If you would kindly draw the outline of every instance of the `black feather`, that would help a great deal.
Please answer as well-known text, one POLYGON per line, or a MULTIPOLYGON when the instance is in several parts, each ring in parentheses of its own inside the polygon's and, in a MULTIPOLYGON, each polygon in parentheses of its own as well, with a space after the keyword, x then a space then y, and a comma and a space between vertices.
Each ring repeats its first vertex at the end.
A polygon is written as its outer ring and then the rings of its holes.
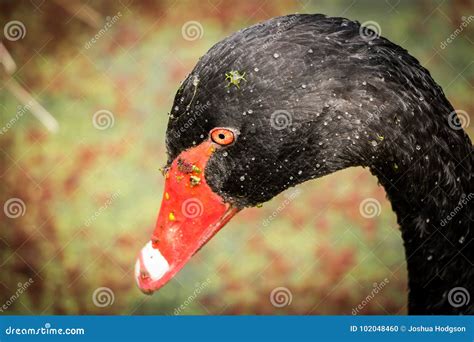
POLYGON ((207 139, 210 130, 215 127, 231 127, 240 132, 236 143, 215 152, 209 162, 205 173, 207 181, 214 190, 236 206, 253 206, 268 200, 287 188, 350 166, 367 166, 385 188, 401 227, 406 253, 409 276, 409 312, 413 314, 474 314, 474 298, 466 305, 458 306, 450 300, 449 293, 454 287, 463 287, 474 297, 474 255, 472 225, 474 218, 473 146, 464 130, 450 127, 449 118, 454 109, 427 70, 405 50, 382 37, 367 37, 362 34, 359 23, 342 18, 331 18, 321 15, 290 15, 273 19, 237 32, 211 48, 183 83, 175 98, 167 133, 169 162, 182 151, 207 139), (229 83, 225 75, 231 71, 237 71, 246 77, 238 87, 229 83))

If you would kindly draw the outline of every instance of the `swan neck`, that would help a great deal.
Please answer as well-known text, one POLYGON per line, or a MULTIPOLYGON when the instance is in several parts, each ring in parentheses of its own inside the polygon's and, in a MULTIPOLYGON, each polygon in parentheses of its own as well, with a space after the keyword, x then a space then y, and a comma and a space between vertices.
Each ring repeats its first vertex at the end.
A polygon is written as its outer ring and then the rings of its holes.
MULTIPOLYGON (((473 169, 472 146, 469 140, 465 146, 457 146, 445 152, 436 145, 430 148, 426 147, 415 148, 411 156, 391 155, 384 158, 386 162, 373 165, 371 169, 385 189, 399 223, 404 243, 409 281, 409 312, 413 314, 465 314, 474 312, 474 247, 473 239, 474 203, 474 176, 473 169), (469 304, 457 306, 452 297, 453 289, 459 287, 465 289, 472 299, 469 304)), ((397 149, 400 155, 404 153, 402 149, 397 149)))

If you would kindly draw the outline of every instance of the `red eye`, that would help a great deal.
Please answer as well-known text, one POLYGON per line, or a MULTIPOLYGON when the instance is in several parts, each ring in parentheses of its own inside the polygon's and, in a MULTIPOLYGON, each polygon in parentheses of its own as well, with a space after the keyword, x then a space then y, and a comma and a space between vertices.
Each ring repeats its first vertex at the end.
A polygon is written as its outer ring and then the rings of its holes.
POLYGON ((231 130, 224 128, 213 128, 210 133, 212 141, 222 146, 228 145, 234 142, 235 138, 234 132, 231 130))

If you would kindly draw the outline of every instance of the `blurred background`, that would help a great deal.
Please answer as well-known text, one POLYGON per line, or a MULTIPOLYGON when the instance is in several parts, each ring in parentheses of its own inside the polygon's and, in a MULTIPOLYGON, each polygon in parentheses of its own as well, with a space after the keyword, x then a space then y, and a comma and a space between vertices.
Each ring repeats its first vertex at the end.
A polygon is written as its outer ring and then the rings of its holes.
MULTIPOLYGON (((166 161, 164 140, 168 115, 176 90, 201 56, 214 44, 235 31, 272 17, 293 13, 322 13, 332 16, 341 16, 378 26, 383 36, 408 49, 432 74, 456 109, 464 111, 466 121, 474 111, 472 99, 474 84, 474 3, 470 1, 410 1, 406 0, 366 1, 228 1, 220 0, 182 1, 122 0, 118 1, 2 0, 0 4, 0 178, 0 313, 5 314, 406 314, 407 280, 403 246, 396 220, 384 191, 366 169, 356 168, 343 171, 288 191, 259 208, 249 209, 241 213, 199 252, 174 280, 152 296, 145 296, 136 287, 133 272, 135 257, 152 232, 162 196, 163 180, 159 169, 166 161)), ((466 129, 473 136, 472 125, 466 129)))

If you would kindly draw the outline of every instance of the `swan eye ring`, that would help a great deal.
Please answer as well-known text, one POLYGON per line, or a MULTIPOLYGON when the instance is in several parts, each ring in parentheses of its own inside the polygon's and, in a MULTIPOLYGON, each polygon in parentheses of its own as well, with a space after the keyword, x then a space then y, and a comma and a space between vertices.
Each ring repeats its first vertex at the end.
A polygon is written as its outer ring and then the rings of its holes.
POLYGON ((232 144, 235 140, 235 134, 231 129, 223 128, 215 128, 210 131, 210 135, 211 139, 213 142, 222 146, 226 146, 232 144))

